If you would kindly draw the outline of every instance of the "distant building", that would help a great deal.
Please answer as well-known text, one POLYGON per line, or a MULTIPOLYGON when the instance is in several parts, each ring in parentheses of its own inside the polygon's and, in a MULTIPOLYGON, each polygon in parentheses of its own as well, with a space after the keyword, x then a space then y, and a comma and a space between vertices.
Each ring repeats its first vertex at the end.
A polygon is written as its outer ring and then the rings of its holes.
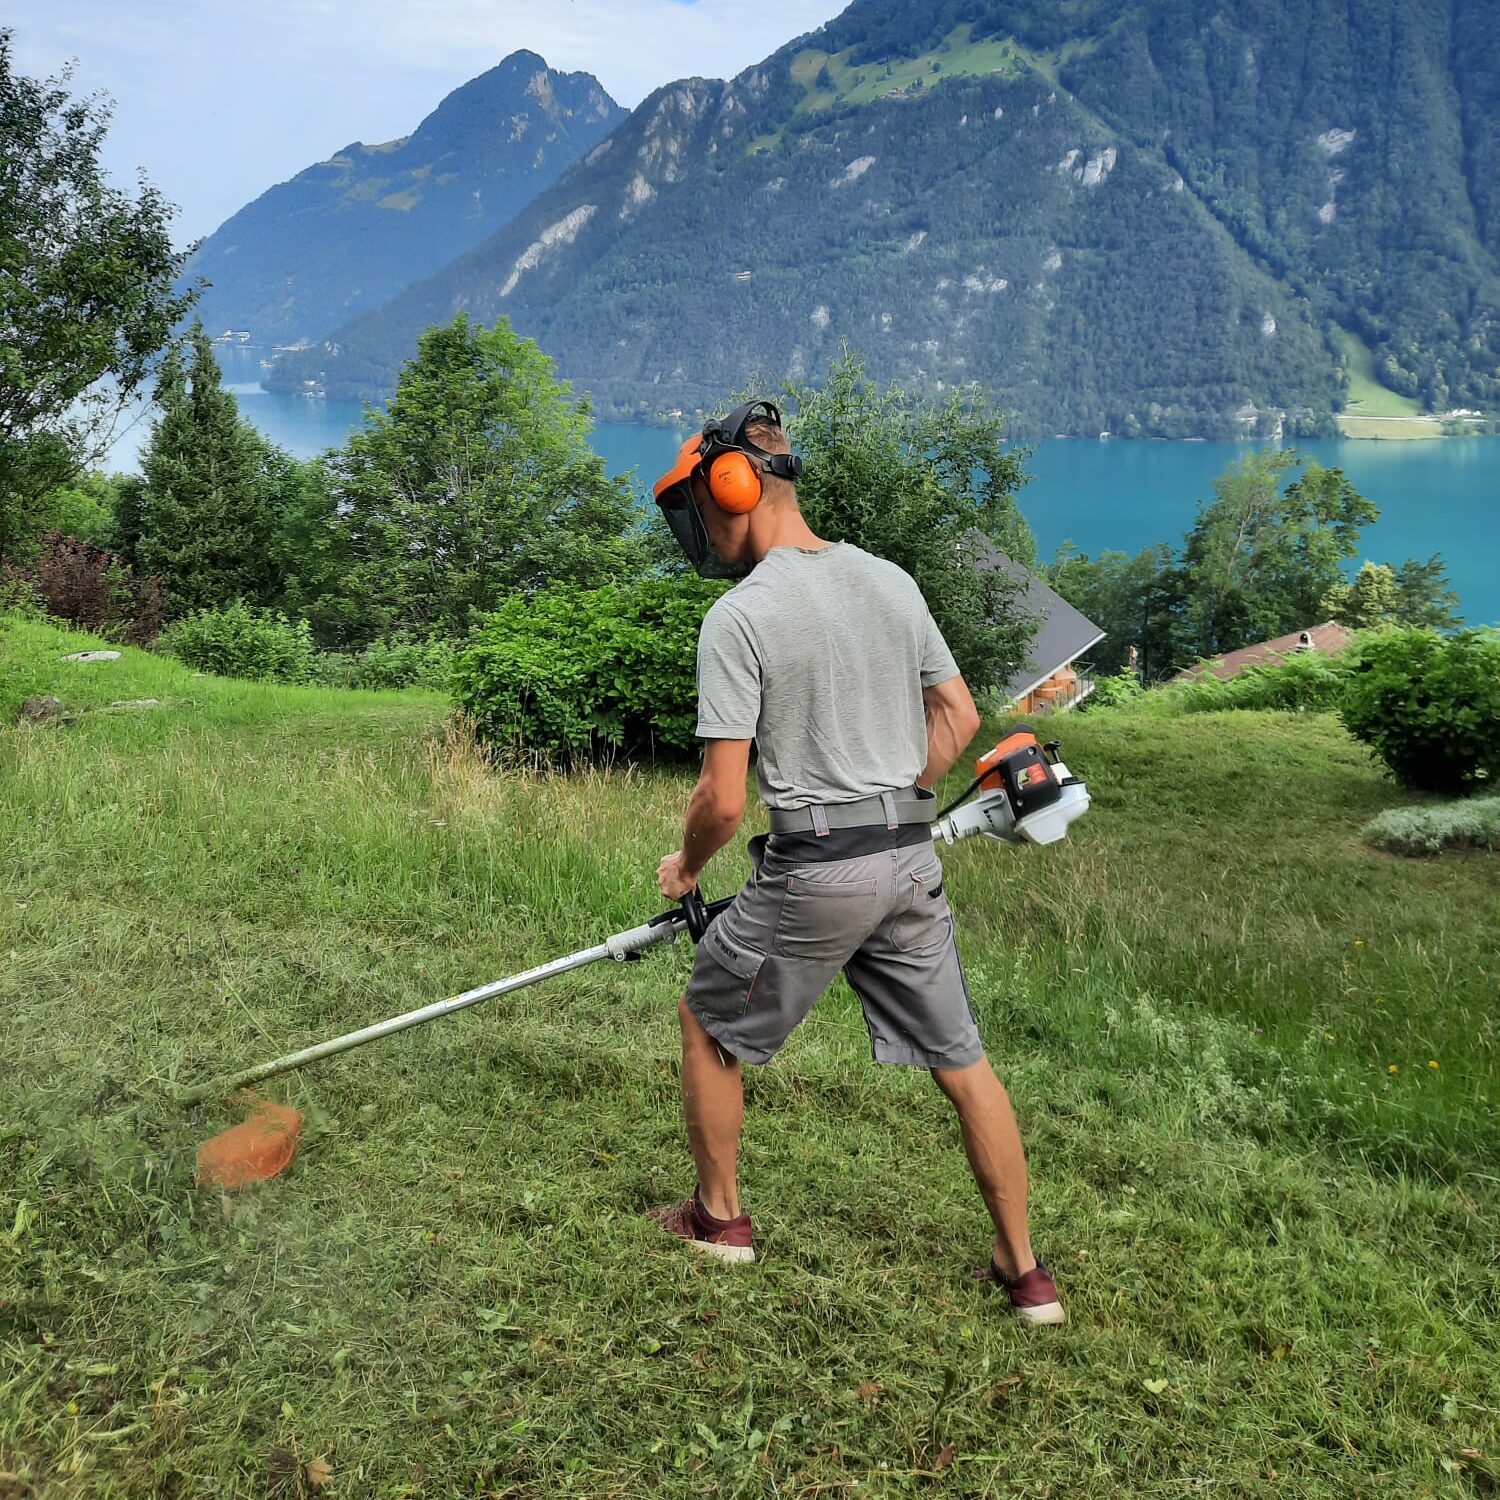
POLYGON ((1204 674, 1226 681, 1248 668, 1276 664, 1301 651, 1310 651, 1326 655, 1336 654, 1352 641, 1353 631, 1334 622, 1325 623, 1291 632, 1272 640, 1255 644, 1206 661, 1201 661, 1179 673, 1173 680, 1187 680, 1204 674))
POLYGON ((1006 570, 1023 585, 1019 607, 1039 622, 1025 664, 1000 687, 1009 704, 1022 713, 1062 711, 1083 701, 1093 690, 1093 681, 1078 664, 1080 658, 1107 634, 1054 591, 1004 553, 995 550, 987 565, 1006 570))

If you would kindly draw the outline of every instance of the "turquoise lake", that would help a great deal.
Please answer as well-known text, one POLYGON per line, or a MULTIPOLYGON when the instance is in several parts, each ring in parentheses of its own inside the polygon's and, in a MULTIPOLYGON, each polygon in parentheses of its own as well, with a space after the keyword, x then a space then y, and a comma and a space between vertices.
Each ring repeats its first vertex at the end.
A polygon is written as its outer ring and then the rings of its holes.
MULTIPOLYGON (((1392 564, 1441 552, 1468 624, 1500 624, 1500 437, 1419 441, 1309 440, 1296 443, 1298 450, 1328 467, 1338 467, 1381 510, 1381 521, 1363 533, 1364 557, 1392 564)), ((1026 465, 1032 477, 1019 499, 1045 559, 1066 539, 1091 554, 1110 549, 1130 552, 1159 541, 1179 543, 1200 502, 1212 497, 1212 480, 1249 445, 1204 442, 1051 440, 1036 445, 1026 465)), ((228 387, 239 397, 242 414, 274 442, 303 458, 341 444, 362 415, 358 404, 269 395, 258 386, 258 356, 249 349, 220 350, 228 387)), ((592 441, 613 474, 635 471, 643 490, 668 466, 687 431, 600 423, 592 441)), ((150 419, 145 414, 117 442, 111 458, 115 468, 133 468, 150 419)))

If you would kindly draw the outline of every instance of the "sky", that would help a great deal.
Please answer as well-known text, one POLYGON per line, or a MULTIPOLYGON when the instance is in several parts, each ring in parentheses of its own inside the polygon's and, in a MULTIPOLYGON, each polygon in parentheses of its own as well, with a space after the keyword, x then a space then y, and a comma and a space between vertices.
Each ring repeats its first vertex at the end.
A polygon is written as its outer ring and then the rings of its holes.
POLYGON ((205 235, 264 190, 357 140, 373 144, 408 134, 445 94, 522 47, 538 53, 556 70, 591 72, 619 103, 631 109, 659 85, 687 76, 730 77, 840 12, 843 0, 610 0, 72 0, 4 0, 0 24, 13 30, 15 67, 29 76, 51 76, 75 58, 74 93, 107 92, 115 102, 104 162, 123 183, 134 183, 138 169, 181 210, 172 227, 179 246, 205 235))

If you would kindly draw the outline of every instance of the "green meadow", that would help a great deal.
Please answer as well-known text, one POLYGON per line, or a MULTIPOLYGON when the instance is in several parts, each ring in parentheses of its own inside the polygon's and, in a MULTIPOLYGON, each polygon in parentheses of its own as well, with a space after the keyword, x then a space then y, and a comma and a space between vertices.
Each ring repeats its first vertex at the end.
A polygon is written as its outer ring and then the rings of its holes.
MULTIPOLYGON (((437 697, 264 686, 202 677, 142 651, 97 666, 58 660, 98 641, 0 615, 0 1446, 0 1497, 377 1496, 1473 1496, 1500 1487, 1499 861, 1480 852, 1404 861, 1361 844, 1363 824, 1406 799, 1329 716, 1248 713, 1070 716, 1057 729, 1095 804, 1061 848, 1019 851, 974 840, 944 856, 975 1006, 996 1068, 1011 1089, 1031 1156, 1035 1244, 1055 1269, 1072 1321, 1060 1331, 1023 1332, 971 1270, 985 1262, 990 1233, 946 1105, 922 1073, 875 1068, 856 1003, 837 987, 770 1067, 750 1073, 742 1181, 761 1259, 745 1268, 708 1263, 659 1236, 640 1213, 692 1188, 676 1097, 676 1000, 691 960, 685 942, 630 965, 601 964, 274 1082, 266 1091, 306 1113, 302 1152, 282 1178, 232 1196, 194 1186, 195 1148, 238 1115, 228 1099, 186 1110, 167 1091, 582 948, 661 909, 654 866, 675 845, 690 771, 613 767, 565 778, 493 768, 437 697), (21 698, 51 691, 72 710, 63 722, 17 725, 21 698)), ((747 868, 737 845, 709 867, 706 894, 728 894, 747 868)))
POLYGON ((1444 426, 1438 417, 1426 414, 1421 403, 1414 398, 1403 396, 1381 384, 1375 373, 1373 352, 1358 335, 1336 327, 1333 333, 1335 347, 1342 359, 1348 378, 1347 399, 1336 419, 1341 435, 1348 438, 1399 440, 1427 439, 1444 436, 1444 426))
POLYGON ((855 63, 856 47, 834 54, 811 48, 800 51, 791 63, 791 78, 806 91, 798 109, 804 112, 824 110, 834 105, 865 104, 920 86, 929 86, 941 76, 984 76, 995 72, 1013 79, 1032 69, 1056 85, 1059 67, 1073 58, 1093 52, 1097 43, 1074 38, 1051 53, 1029 49, 1008 36, 972 41, 972 23, 961 23, 933 49, 889 64, 855 63))

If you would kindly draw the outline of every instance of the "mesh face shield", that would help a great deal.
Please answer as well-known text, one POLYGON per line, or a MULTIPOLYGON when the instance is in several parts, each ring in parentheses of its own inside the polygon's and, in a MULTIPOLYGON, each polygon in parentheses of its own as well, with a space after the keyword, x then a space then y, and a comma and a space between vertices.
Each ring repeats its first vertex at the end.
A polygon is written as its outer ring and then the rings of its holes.
POLYGON ((700 471, 703 443, 702 438, 694 437, 684 443, 672 468, 656 482, 653 488, 654 498, 668 526, 690 564, 701 577, 731 579, 744 577, 754 564, 729 564, 713 549, 694 490, 695 479, 702 484, 700 471))

